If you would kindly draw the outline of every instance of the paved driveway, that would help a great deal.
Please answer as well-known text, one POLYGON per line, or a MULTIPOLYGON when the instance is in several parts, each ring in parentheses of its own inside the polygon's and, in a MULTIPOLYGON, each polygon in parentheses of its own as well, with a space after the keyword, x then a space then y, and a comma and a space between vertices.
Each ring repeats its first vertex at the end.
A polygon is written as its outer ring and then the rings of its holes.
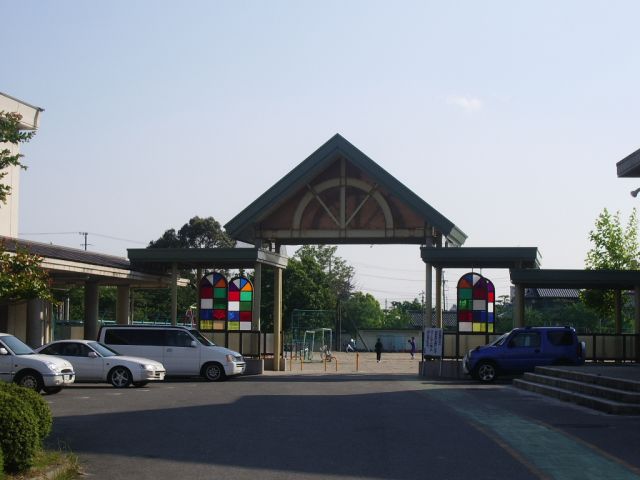
POLYGON ((566 479, 639 478, 640 417, 612 417, 512 389, 508 383, 486 386, 465 382, 428 382, 413 374, 384 371, 384 361, 378 373, 274 373, 213 384, 201 381, 166 382, 139 389, 117 390, 105 385, 75 386, 47 398, 54 413, 54 430, 48 445, 65 444, 77 454, 91 478, 218 479, 391 479, 426 478, 442 479, 551 478, 566 479))

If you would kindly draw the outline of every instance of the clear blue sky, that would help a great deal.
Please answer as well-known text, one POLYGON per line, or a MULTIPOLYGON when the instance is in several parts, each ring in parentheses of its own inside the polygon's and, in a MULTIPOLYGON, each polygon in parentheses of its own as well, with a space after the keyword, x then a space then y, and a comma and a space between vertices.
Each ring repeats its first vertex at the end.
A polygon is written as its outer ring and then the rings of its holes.
MULTIPOLYGON (((602 208, 621 212, 625 220, 637 201, 628 194, 640 181, 616 178, 615 163, 639 147, 640 61, 638 32, 639 1, 436 2, 422 1, 185 1, 45 1, 1 2, 3 56, 0 91, 44 108, 39 133, 23 150, 29 170, 22 174, 20 231, 23 238, 80 248, 82 237, 74 232, 89 231, 90 250, 124 256, 127 248, 142 247, 171 227, 178 228, 194 215, 212 216, 224 224, 337 132, 342 135, 468 234, 467 246, 538 246, 544 268, 582 268, 589 245, 588 234, 602 208)), ((423 290, 423 267, 417 246, 339 248, 357 271, 358 287, 384 301, 412 299, 423 290)), ((484 271, 496 284, 499 294, 508 293, 508 271, 484 271)), ((462 272, 445 272, 450 285, 447 303, 454 297, 453 285, 462 272)))

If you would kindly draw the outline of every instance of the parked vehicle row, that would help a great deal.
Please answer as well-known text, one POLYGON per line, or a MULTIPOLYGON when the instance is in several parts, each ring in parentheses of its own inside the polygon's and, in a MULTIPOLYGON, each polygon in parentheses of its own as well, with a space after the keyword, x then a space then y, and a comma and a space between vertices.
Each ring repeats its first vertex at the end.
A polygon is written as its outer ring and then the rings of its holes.
POLYGON ((141 387, 152 381, 162 381, 167 376, 201 376, 210 381, 219 381, 245 372, 246 364, 242 355, 229 349, 215 345, 195 329, 184 327, 158 326, 133 326, 116 325, 101 327, 98 340, 58 340, 42 346, 35 351, 12 335, 0 333, 0 380, 11 382, 46 393, 57 393, 65 386, 77 382, 107 382, 119 389, 130 386, 141 387))

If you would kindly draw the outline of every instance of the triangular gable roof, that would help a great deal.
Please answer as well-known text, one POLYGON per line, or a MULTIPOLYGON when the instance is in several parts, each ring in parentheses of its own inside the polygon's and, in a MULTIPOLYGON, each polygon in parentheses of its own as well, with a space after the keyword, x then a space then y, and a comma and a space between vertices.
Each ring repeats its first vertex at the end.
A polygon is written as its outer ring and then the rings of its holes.
MULTIPOLYGON (((295 193, 307 188, 318 198, 318 202, 322 205, 322 201, 309 184, 339 159, 343 159, 349 164, 364 173, 374 184, 371 190, 379 187, 384 189, 388 196, 393 196, 401 206, 424 220, 424 225, 435 230, 436 235, 441 235, 454 245, 459 246, 466 240, 466 235, 450 221, 340 135, 336 134, 324 144, 225 225, 226 232, 237 240, 253 243, 269 230, 269 240, 274 240, 282 244, 292 244, 311 243, 310 239, 297 236, 289 237, 284 232, 281 237, 276 231, 262 228, 261 223, 285 204, 295 193)), ((312 240, 321 240, 325 243, 420 243, 419 239, 392 235, 387 232, 384 238, 369 237, 363 238, 357 236, 352 238, 342 235, 331 237, 324 235, 316 236, 312 240)), ((366 195, 373 196, 370 190, 366 195)))

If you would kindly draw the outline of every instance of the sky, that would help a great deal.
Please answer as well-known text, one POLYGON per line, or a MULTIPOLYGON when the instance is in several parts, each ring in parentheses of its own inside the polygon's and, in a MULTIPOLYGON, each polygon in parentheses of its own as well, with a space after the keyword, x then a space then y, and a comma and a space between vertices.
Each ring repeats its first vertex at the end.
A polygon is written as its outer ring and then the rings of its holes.
MULTIPOLYGON (((640 62, 637 28, 639 1, 358 1, 109 1, 0 1, 2 59, 0 91, 45 109, 36 137, 22 148, 29 169, 21 175, 19 237, 81 249, 86 231, 89 250, 126 257, 126 248, 142 248, 170 228, 179 228, 195 215, 212 216, 223 225, 338 132, 468 235, 465 246, 510 246, 539 247, 542 268, 583 268, 595 220, 605 207, 626 220, 638 201, 628 193, 640 185, 640 180, 616 178, 616 163, 640 147, 638 127, 640 62)), ((357 289, 373 294, 382 304, 419 298, 424 288, 424 268, 417 245, 375 246, 340 246, 337 252, 355 268, 357 289)), ((496 284, 497 295, 509 294, 508 270, 486 270, 482 273, 496 284)), ((455 282, 465 271, 445 271, 447 305, 455 302, 455 282)))

